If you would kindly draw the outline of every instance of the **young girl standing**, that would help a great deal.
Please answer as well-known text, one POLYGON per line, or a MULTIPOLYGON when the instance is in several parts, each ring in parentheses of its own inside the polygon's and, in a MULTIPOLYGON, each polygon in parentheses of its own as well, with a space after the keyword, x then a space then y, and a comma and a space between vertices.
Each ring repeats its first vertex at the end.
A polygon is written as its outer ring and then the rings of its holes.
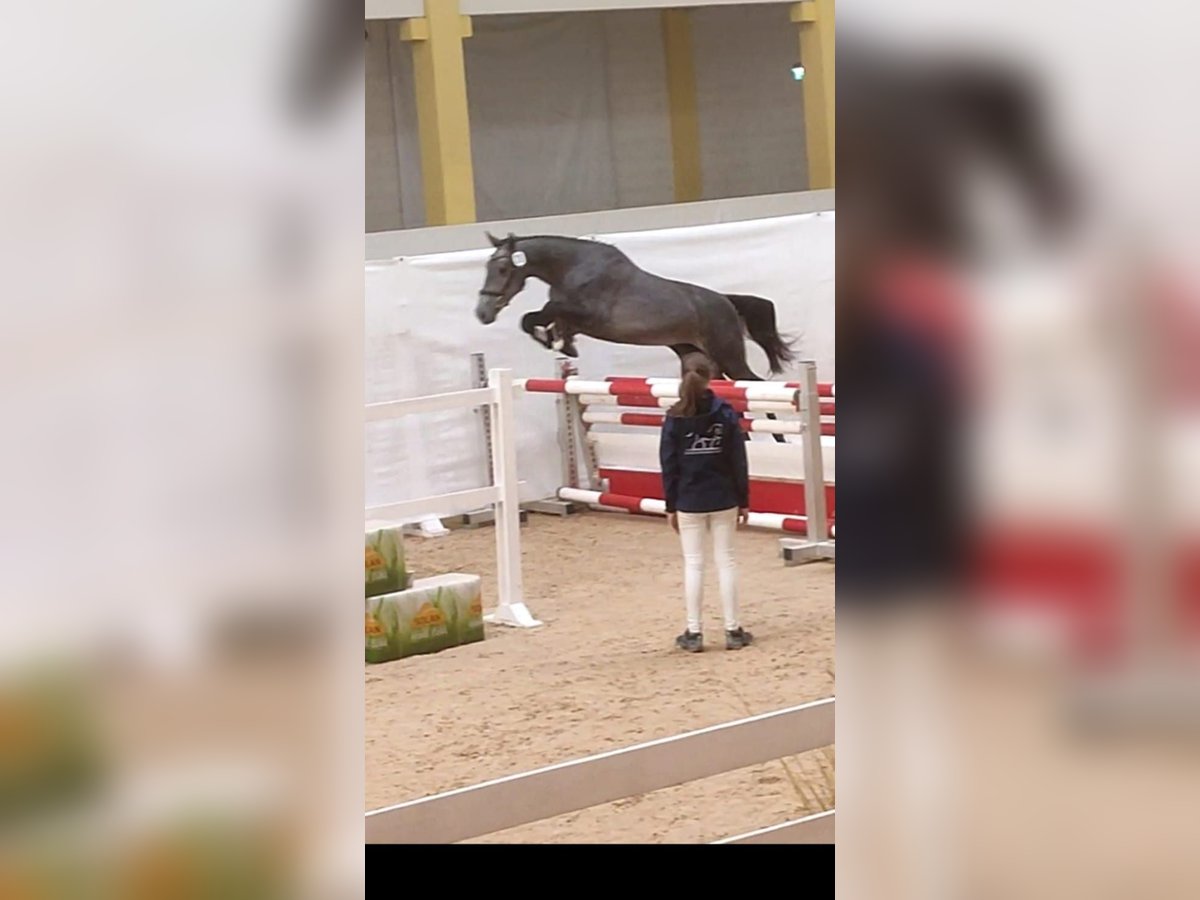
POLYGON ((694 653, 703 650, 701 619, 706 537, 711 534, 713 553, 717 566, 728 649, 739 649, 751 643, 752 635, 740 626, 733 539, 737 526, 745 522, 749 503, 749 484, 745 434, 741 428, 739 413, 709 390, 710 373, 706 362, 689 362, 680 384, 680 400, 667 411, 660 437, 660 458, 666 508, 671 526, 680 536, 684 558, 684 582, 687 617, 687 628, 676 640, 677 647, 694 653))

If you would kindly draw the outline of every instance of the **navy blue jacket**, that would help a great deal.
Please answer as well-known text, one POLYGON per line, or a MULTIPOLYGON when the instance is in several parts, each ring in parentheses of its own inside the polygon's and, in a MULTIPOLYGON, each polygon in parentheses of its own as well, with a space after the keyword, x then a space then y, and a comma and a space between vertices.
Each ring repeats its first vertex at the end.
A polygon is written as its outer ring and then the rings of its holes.
POLYGON ((666 415, 660 438, 660 461, 667 512, 710 512, 736 507, 746 509, 749 505, 749 485, 746 443, 748 437, 740 426, 740 416, 731 406, 707 391, 708 412, 690 417, 666 415))

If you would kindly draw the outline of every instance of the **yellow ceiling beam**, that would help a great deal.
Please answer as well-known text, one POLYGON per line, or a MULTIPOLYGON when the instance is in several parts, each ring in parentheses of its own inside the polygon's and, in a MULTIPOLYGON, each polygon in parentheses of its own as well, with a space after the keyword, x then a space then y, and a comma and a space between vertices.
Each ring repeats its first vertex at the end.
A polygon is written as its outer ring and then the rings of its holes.
POLYGON ((666 67, 669 118, 674 176, 674 197, 677 203, 694 201, 702 199, 702 179, 698 109, 693 46, 689 10, 680 8, 662 9, 661 19, 666 67))
POLYGON ((400 37, 412 45, 419 136, 427 225, 465 224, 476 221, 475 192, 464 58, 462 41, 472 34, 471 19, 460 13, 458 0, 425 0, 425 17, 400 22, 400 37))
POLYGON ((834 0, 803 0, 790 7, 790 17, 799 27, 800 63, 805 68, 802 82, 809 182, 810 189, 826 189, 835 187, 835 21, 834 0))

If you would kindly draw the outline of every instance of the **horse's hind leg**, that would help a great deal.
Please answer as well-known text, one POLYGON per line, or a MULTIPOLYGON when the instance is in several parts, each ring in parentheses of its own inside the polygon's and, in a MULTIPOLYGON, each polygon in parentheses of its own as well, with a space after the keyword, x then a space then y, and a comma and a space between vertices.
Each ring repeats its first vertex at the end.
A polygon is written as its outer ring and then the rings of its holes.
POLYGON ((699 348, 691 344, 676 344, 669 347, 680 359, 681 378, 685 375, 689 369, 695 369, 703 365, 710 370, 710 377, 716 378, 721 376, 717 366, 710 357, 699 348))
MULTIPOLYGON (((764 380, 751 370, 745 358, 745 345, 739 338, 736 342, 725 340, 719 342, 724 353, 721 357, 713 356, 714 364, 724 373, 724 377, 731 380, 760 381, 764 380)), ((786 437, 780 434, 773 434, 774 441, 778 443, 787 443, 786 437)), ((766 413, 767 419, 774 421, 778 419, 773 413, 766 413)))
POLYGON ((708 322, 702 331, 701 336, 704 342, 703 350, 711 360, 720 374, 714 377, 722 377, 732 380, 763 380, 749 368, 746 359, 746 350, 740 321, 733 315, 731 323, 722 321, 708 322))
POLYGON ((762 381, 763 379, 751 370, 745 359, 744 346, 739 346, 732 352, 726 347, 724 353, 710 355, 716 369, 718 369, 723 377, 730 380, 762 381))
POLYGON ((755 381, 763 381, 764 379, 752 371, 744 362, 740 365, 731 365, 723 368, 726 377, 730 380, 755 381))

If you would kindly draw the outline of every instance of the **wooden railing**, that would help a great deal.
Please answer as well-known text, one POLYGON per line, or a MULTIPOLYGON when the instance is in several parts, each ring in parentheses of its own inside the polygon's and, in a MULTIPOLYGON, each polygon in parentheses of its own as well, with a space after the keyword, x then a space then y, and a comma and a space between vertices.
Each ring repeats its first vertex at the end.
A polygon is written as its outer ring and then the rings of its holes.
MULTIPOLYGON (((610 802, 694 781, 834 744, 834 698, 826 699, 547 767, 379 809, 366 813, 366 843, 453 843, 610 802)), ((832 843, 834 817, 833 810, 734 837, 716 843, 832 843)))

